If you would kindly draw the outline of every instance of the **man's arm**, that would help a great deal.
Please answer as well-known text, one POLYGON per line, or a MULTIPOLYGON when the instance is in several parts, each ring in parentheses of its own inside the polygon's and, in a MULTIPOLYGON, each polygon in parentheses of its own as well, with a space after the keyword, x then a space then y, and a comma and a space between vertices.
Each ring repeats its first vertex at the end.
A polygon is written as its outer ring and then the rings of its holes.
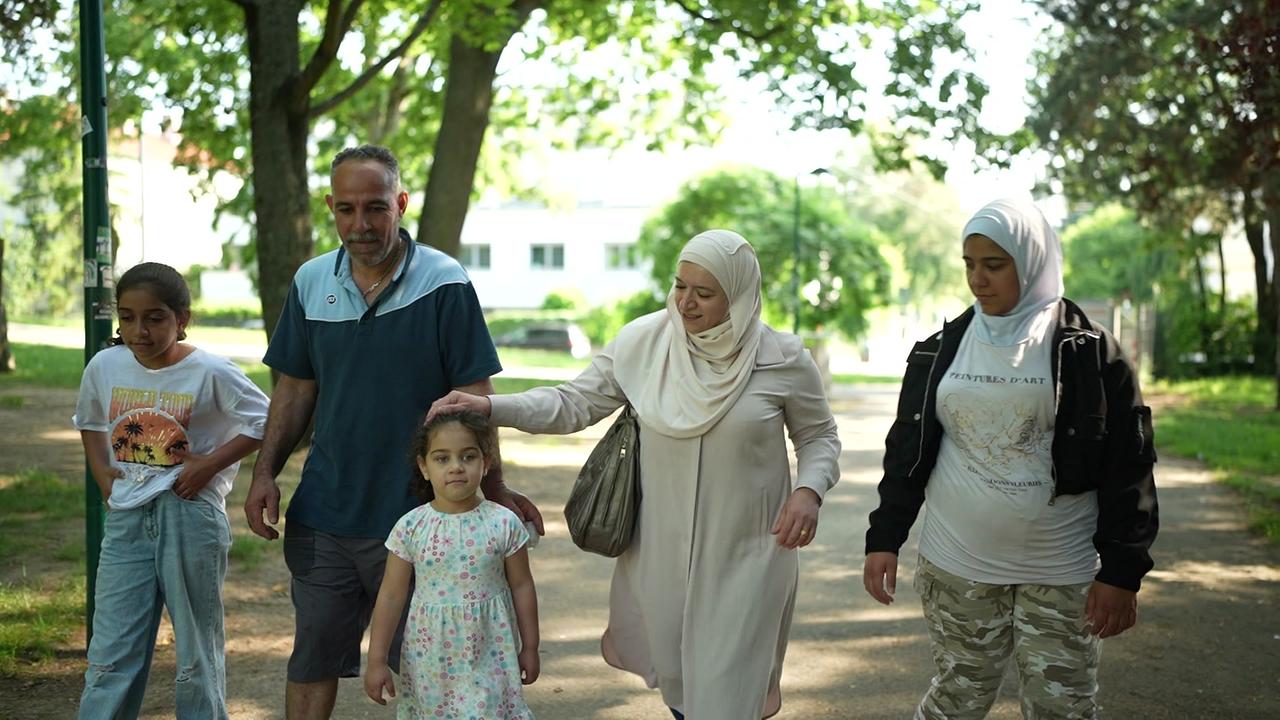
POLYGON ((272 394, 261 448, 253 470, 253 479, 244 507, 249 526, 258 535, 269 540, 277 539, 280 533, 272 526, 278 523, 280 494, 276 478, 309 425, 319 392, 315 381, 281 374, 272 394), (264 510, 267 516, 264 523, 264 510))
MULTIPOLYGON (((497 427, 492 426, 492 439, 493 455, 490 459, 489 471, 481 481, 481 489, 485 497, 509 508, 524 521, 532 521, 539 535, 545 534, 543 519, 539 510, 526 496, 512 490, 506 486, 504 480, 497 427)), ((482 396, 486 396, 495 394, 491 378, 486 379, 455 388, 461 391, 482 396)))

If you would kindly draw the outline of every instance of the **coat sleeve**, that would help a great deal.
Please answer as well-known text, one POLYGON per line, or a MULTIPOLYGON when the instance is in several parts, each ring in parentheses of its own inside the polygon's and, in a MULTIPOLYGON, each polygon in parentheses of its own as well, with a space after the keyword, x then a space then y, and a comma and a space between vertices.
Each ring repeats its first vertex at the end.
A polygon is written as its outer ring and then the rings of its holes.
POLYGON ((925 486, 936 457, 936 450, 923 448, 923 435, 926 425, 937 421, 932 409, 925 406, 933 361, 939 349, 937 342, 924 341, 917 343, 909 355, 894 420, 886 437, 882 479, 878 486, 879 506, 870 514, 864 552, 897 552, 904 543, 925 499, 925 486))
POLYGON ((611 343, 594 358, 589 366, 576 378, 556 386, 535 388, 518 394, 489 396, 492 404, 491 417, 495 425, 512 427, 531 433, 569 434, 583 429, 610 415, 628 401, 613 373, 615 344, 611 343))
POLYGON ((803 487, 813 490, 820 498, 824 498, 827 491, 837 483, 840 475, 839 462, 841 447, 836 425, 827 400, 818 368, 809 354, 801 348, 796 359, 793 384, 788 390, 783 410, 785 421, 797 460, 796 489, 803 487))
POLYGON ((1154 448, 1151 409, 1144 404, 1136 375, 1112 336, 1104 332, 1103 382, 1107 403, 1106 476, 1100 484, 1098 495, 1099 514, 1097 528, 1093 541, 1101 560, 1101 569, 1095 579, 1101 582, 1134 591, 1140 589, 1141 579, 1154 565, 1149 551, 1159 527, 1157 497, 1153 469, 1156 458, 1154 448))

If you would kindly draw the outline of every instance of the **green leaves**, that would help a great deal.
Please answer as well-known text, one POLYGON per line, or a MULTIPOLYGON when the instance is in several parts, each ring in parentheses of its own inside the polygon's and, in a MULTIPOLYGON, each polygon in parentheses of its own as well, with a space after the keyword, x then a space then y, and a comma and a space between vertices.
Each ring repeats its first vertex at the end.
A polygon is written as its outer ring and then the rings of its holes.
POLYGON ((688 239, 707 229, 722 228, 740 232, 755 248, 761 267, 765 318, 777 328, 790 329, 798 306, 802 330, 834 329, 854 339, 867 330, 866 311, 887 302, 889 270, 877 247, 888 240, 877 230, 846 214, 842 197, 834 190, 821 186, 800 188, 799 215, 796 211, 796 182, 758 169, 738 168, 711 173, 685 184, 676 200, 646 222, 638 242, 638 251, 652 260, 655 286, 665 289, 671 285, 679 251, 688 239), (798 277, 799 290, 792 289, 798 277))

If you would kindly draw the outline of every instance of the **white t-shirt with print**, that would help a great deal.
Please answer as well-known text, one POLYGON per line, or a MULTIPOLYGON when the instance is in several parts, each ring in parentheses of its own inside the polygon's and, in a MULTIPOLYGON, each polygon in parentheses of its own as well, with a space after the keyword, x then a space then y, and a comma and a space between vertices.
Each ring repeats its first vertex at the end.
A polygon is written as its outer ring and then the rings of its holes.
POLYGON ((1058 496, 1052 505, 1052 446, 1055 420, 1054 381, 1050 374, 1051 337, 1034 337, 1014 346, 995 346, 982 342, 967 331, 937 389, 936 414, 945 431, 936 464, 926 488, 926 514, 919 545, 920 553, 943 570, 973 581, 995 584, 1072 584, 1090 581, 1098 570, 1098 557, 1091 540, 1097 524, 1097 492, 1058 496))
MULTIPOLYGON (((113 464, 124 473, 114 481, 108 503, 112 509, 121 510, 139 507, 172 487, 183 466, 170 452, 182 449, 199 454, 208 454, 239 435, 262 439, 269 398, 230 361, 197 348, 174 365, 156 370, 142 366, 126 346, 113 346, 94 355, 83 373, 73 424, 79 430, 107 432, 113 464)), ((198 495, 225 513, 225 498, 232 488, 239 465, 238 461, 217 474, 198 495)))

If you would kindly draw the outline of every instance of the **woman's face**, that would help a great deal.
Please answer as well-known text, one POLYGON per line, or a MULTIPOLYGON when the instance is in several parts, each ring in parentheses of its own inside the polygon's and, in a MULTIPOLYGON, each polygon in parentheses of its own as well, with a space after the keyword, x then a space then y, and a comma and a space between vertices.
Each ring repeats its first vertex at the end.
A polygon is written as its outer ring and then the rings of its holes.
POLYGON ((974 234, 965 239, 963 246, 963 257, 969 287, 985 315, 1000 316, 1009 313, 1017 304, 1020 297, 1020 284, 1014 259, 994 241, 984 235, 974 234))
POLYGON ((706 269, 692 262, 683 261, 678 264, 675 278, 674 299, 677 309, 681 316, 686 332, 690 334, 697 334, 717 326, 727 318, 729 313, 729 299, 717 279, 706 269))

